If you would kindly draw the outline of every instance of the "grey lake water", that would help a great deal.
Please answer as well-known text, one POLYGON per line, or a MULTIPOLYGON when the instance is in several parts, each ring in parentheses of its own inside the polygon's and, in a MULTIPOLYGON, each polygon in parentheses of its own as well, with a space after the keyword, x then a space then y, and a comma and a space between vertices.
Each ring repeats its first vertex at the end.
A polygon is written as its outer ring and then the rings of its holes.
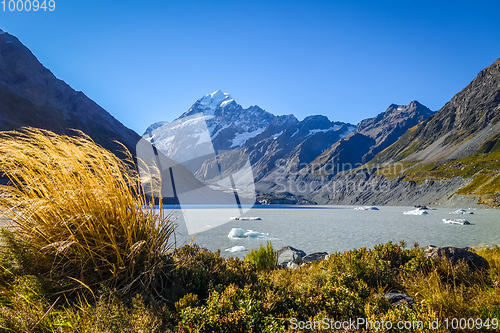
MULTIPOLYGON (((500 210, 490 209, 473 209, 474 215, 448 215, 458 208, 439 208, 427 211, 428 215, 417 216, 413 215, 403 215, 404 211, 413 210, 415 207, 389 206, 378 206, 379 211, 366 211, 354 210, 355 206, 256 206, 243 215, 258 217, 262 220, 229 220, 235 209, 225 208, 187 207, 189 219, 198 223, 215 223, 221 225, 188 236, 184 219, 181 215, 177 220, 178 225, 177 238, 178 246, 184 242, 189 243, 194 237, 194 243, 213 251, 220 249, 223 256, 233 256, 244 257, 250 250, 266 244, 269 239, 274 249, 289 245, 309 253, 316 252, 326 252, 331 253, 364 247, 371 248, 375 245, 390 241, 397 242, 404 240, 409 248, 416 242, 421 246, 431 245, 440 246, 454 246, 458 247, 500 245, 500 210), (267 234, 266 239, 250 238, 231 239, 228 235, 232 228, 240 228, 267 234), (443 218, 465 218, 474 225, 454 225, 443 223, 443 218), (243 246, 246 251, 230 253, 224 250, 236 246, 243 246)), ((177 215, 181 212, 176 210, 177 215)))

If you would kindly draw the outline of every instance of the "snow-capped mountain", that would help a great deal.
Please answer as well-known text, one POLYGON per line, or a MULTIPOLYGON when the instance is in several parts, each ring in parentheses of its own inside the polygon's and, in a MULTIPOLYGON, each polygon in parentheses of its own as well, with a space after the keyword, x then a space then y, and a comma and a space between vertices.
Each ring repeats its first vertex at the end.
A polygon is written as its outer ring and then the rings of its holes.
MULTIPOLYGON (((258 181, 270 173, 293 173, 304 167, 333 144, 355 130, 356 126, 346 123, 330 121, 326 116, 316 115, 307 117, 299 122, 293 115, 279 116, 270 124, 266 130, 259 135, 247 141, 237 149, 224 152, 218 156, 218 161, 222 164, 222 168, 228 174, 232 172, 248 158, 253 167, 254 179, 258 181)), ((197 178, 206 181, 217 176, 217 164, 214 159, 206 161, 196 173, 197 178)))
POLYGON ((201 162, 206 158, 215 157, 216 153, 223 150, 230 150, 239 147, 248 140, 262 133, 277 116, 263 110, 257 106, 252 106, 246 109, 236 103, 229 94, 218 90, 213 93, 204 96, 195 102, 188 111, 172 122, 159 122, 148 127, 143 136, 147 140, 152 143, 167 156, 186 165, 193 173, 201 166, 201 162))
POLYGON ((147 140, 168 157, 184 165, 200 179, 209 182, 224 176, 223 174, 235 172, 249 160, 253 167, 255 180, 259 179, 275 168, 277 159, 290 159, 286 164, 287 170, 297 170, 299 166, 310 162, 335 142, 354 131, 357 126, 340 122, 332 122, 327 117, 319 115, 306 117, 302 122, 292 115, 276 116, 254 105, 245 109, 228 94, 218 90, 197 100, 188 111, 172 122, 158 122, 148 127, 143 136, 147 140))

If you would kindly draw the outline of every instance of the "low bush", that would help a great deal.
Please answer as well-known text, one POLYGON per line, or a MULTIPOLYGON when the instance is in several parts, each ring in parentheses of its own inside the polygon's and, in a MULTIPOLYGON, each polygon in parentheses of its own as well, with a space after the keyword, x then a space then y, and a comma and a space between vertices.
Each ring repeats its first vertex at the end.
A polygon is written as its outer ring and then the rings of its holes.
POLYGON ((252 249, 251 252, 246 255, 246 259, 252 263, 258 271, 264 270, 268 270, 276 268, 278 261, 277 255, 274 250, 270 242, 268 241, 265 247, 261 244, 258 250, 252 249))
POLYGON ((198 299, 203 300, 207 299, 211 290, 224 290, 224 288, 232 284, 241 287, 257 282, 257 275, 252 265, 247 261, 231 257, 227 259, 220 256, 220 250, 214 253, 207 250, 196 245, 190 246, 185 246, 177 249, 172 253, 173 265, 168 274, 169 281, 168 285, 164 292, 165 297, 172 304, 187 294, 196 294, 198 299))

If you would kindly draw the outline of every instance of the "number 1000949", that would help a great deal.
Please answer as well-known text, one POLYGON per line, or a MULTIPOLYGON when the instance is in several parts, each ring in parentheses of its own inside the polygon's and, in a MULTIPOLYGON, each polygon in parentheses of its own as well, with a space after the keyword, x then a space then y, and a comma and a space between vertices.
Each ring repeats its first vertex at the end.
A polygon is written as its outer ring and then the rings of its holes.
POLYGON ((47 10, 51 11, 55 11, 55 1, 51 0, 47 1, 48 0, 2 0, 1 2, 3 11, 10 11, 12 12, 17 11, 21 12, 22 11, 36 11, 40 10, 47 11, 47 10))

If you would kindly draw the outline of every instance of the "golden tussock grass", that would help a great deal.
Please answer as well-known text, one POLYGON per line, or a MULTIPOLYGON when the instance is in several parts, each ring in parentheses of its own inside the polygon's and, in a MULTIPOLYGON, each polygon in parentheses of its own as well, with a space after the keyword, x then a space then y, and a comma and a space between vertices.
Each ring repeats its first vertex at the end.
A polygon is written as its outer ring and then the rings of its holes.
POLYGON ((5 241, 16 243, 23 252, 24 268, 38 273, 42 272, 49 278, 73 281, 73 288, 95 289, 100 284, 126 293, 136 290, 152 290, 156 288, 158 274, 164 265, 166 255, 172 247, 174 224, 161 208, 156 211, 152 200, 147 201, 130 152, 124 150, 128 157, 126 162, 118 159, 115 155, 96 144, 87 136, 80 131, 76 137, 62 136, 44 130, 29 128, 14 132, 0 133, 0 170, 11 180, 9 185, 0 187, 0 211, 6 223, 5 241))

